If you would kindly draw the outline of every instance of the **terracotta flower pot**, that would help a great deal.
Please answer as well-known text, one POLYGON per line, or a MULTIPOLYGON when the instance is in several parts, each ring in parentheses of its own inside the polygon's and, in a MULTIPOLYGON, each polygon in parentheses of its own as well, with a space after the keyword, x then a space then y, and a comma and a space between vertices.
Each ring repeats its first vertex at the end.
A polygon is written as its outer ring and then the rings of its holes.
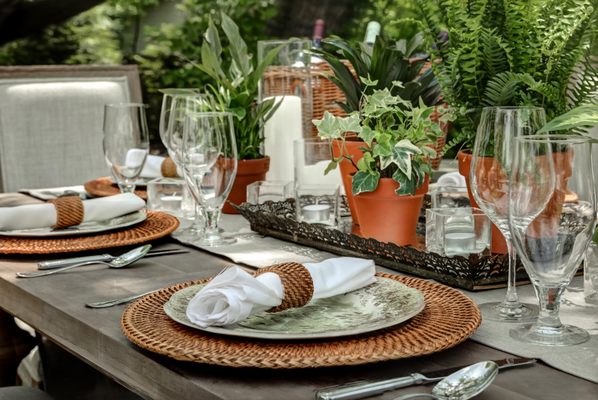
MULTIPOLYGON (((459 173, 465 178, 469 199, 472 207, 480 208, 479 207, 471 191, 469 174, 471 168, 472 156, 471 151, 468 150, 464 151, 460 151, 457 156, 459 173)), ((504 237, 501 231, 493 224, 492 225, 491 253, 500 254, 507 254, 507 245, 504 237)), ((492 158, 488 158, 489 162, 491 162, 492 158)))
MULTIPOLYGON (((547 203, 544 209, 534 220, 530 225, 528 232, 529 236, 534 237, 540 237, 544 235, 556 236, 559 229, 562 210, 564 203, 571 202, 577 202, 579 199, 577 194, 568 189, 568 180, 572 175, 573 151, 557 152, 552 154, 552 162, 554 166, 556 178, 556 187, 550 199, 547 203)), ((546 156, 539 156, 537 161, 540 165, 544 164, 548 169, 548 164, 546 161, 546 156)))
POLYGON ((269 170, 270 158, 266 156, 264 158, 249 160, 238 160, 237 173, 231 191, 223 208, 223 212, 227 214, 239 214, 228 202, 230 202, 239 205, 247 200, 246 196, 247 186, 253 182, 265 180, 266 174, 269 170))
POLYGON ((401 246, 415 245, 417 241, 416 232, 417 223, 419 218, 424 196, 428 189, 428 177, 425 182, 417 191, 415 195, 396 195, 395 190, 401 185, 390 178, 381 178, 376 191, 360 194, 354 197, 355 205, 359 216, 361 236, 375 239, 381 242, 391 242, 401 246))
MULTIPOLYGON (((349 160, 343 159, 339 165, 342 180, 354 225, 360 225, 359 217, 356 211, 354 199, 352 192, 352 176, 358 171, 349 160)), ((339 139, 333 141, 333 157, 338 158, 342 155, 351 155, 352 159, 355 164, 364 156, 360 148, 367 146, 366 143, 356 138, 347 138, 345 141, 343 147, 343 141, 339 139)))

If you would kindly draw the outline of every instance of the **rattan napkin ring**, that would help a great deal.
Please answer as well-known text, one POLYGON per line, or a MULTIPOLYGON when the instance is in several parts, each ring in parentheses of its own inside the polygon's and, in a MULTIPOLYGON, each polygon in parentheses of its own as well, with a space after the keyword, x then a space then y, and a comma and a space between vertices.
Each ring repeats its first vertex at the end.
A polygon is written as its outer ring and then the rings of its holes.
POLYGON ((170 157, 166 157, 161 164, 161 173, 163 177, 169 177, 173 178, 178 177, 176 164, 174 162, 170 157))
POLYGON ((55 206, 57 216, 55 225, 52 226, 53 229, 60 229, 81 224, 83 222, 84 214, 84 208, 83 203, 79 195, 67 195, 69 196, 64 196, 48 201, 55 206))
POLYGON ((313 281, 309 272, 302 264, 290 262, 292 263, 282 263, 259 269, 254 276, 269 272, 275 273, 280 276, 284 292, 283 302, 278 306, 272 308, 267 312, 279 312, 291 308, 297 308, 305 305, 312 299, 314 288, 313 281))

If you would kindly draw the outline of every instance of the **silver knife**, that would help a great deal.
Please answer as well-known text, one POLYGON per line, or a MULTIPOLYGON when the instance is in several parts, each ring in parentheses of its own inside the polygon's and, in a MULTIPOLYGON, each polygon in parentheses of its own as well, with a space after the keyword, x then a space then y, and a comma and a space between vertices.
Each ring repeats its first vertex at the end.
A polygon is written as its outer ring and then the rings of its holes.
MULTIPOLYGON (((48 261, 43 261, 38 263, 38 270, 48 270, 90 261, 111 261, 116 257, 109 254, 101 254, 99 255, 95 255, 63 259, 48 261)), ((161 249, 151 250, 145 257, 157 256, 164 255, 184 253, 189 252, 189 249, 179 248, 177 249, 161 249)))
MULTIPOLYGON (((459 366, 433 371, 419 373, 415 373, 402 377, 379 381, 360 381, 328 387, 321 389, 316 392, 316 400, 355 400, 379 394, 399 388, 436 382, 468 365, 459 366)), ((524 358, 508 358, 494 361, 499 367, 499 369, 503 369, 533 364, 537 361, 536 359, 524 358)))

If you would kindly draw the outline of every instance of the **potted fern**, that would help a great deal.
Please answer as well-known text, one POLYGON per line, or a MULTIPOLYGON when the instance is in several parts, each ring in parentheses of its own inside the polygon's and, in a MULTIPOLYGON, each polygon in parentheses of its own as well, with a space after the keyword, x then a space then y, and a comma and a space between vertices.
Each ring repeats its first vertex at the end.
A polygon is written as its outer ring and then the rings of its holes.
MULTIPOLYGON (((359 111, 353 111, 346 117, 338 117, 326 112, 323 119, 314 121, 321 138, 343 140, 347 131, 353 132, 364 142, 359 159, 355 166, 357 171, 351 176, 351 192, 354 197, 355 210, 360 221, 360 232, 362 236, 374 238, 382 242, 391 242, 401 245, 413 245, 416 241, 416 227, 424 196, 426 192, 431 171, 430 160, 437 155, 433 145, 442 132, 439 125, 431 120, 430 115, 436 110, 420 101, 416 107, 408 100, 392 94, 394 88, 402 85, 395 81, 390 88, 375 89, 369 94, 365 94, 361 97, 359 111)), ((333 169, 344 160, 355 161, 348 155, 342 155, 332 160, 327 170, 333 169)), ((364 80, 367 89, 373 87, 375 83, 364 80)))
MULTIPOLYGON (((276 110, 278 105, 273 98, 258 102, 258 84, 265 69, 275 58, 279 49, 274 49, 267 53, 261 63, 256 66, 244 40, 240 35, 238 27, 230 17, 222 12, 220 26, 228 42, 226 46, 222 45, 219 32, 211 18, 204 36, 201 52, 201 62, 196 66, 208 75, 211 80, 206 86, 207 90, 214 98, 219 109, 230 111, 233 115, 238 157, 238 165, 237 174, 228 201, 239 205, 246 201, 246 186, 256 181, 264 180, 269 167, 270 158, 263 154, 263 123, 269 119, 276 110), (229 57, 223 57, 226 51, 229 57)), ((227 201, 222 210, 226 213, 238 213, 227 201)))
MULTIPOLYGON (((343 111, 348 114, 359 112, 362 104, 361 96, 368 96, 379 90, 388 89, 392 96, 397 96, 417 107, 421 98, 428 107, 440 103, 440 88, 431 70, 424 68, 425 62, 415 57, 416 53, 422 49, 424 36, 420 33, 409 39, 402 39, 395 42, 390 42, 382 36, 377 36, 374 45, 370 47, 358 42, 349 42, 339 38, 327 39, 323 41, 323 48, 314 52, 330 64, 333 74, 328 77, 345 95, 345 101, 339 104, 343 111)), ((357 171, 357 165, 362 155, 361 148, 367 145, 348 128, 333 144, 333 154, 336 160, 341 160, 339 165, 353 221, 356 225, 360 224, 351 192, 351 175, 357 171)))
MULTIPOLYGON (((436 41, 434 57, 440 61, 432 65, 442 87, 443 97, 454 110, 459 110, 454 124, 456 133, 448 147, 461 147, 458 154, 459 170, 469 184, 471 153, 481 109, 488 106, 536 106, 544 108, 549 119, 565 112, 578 105, 598 102, 598 68, 595 63, 598 11, 589 0, 582 0, 563 3, 550 0, 515 1, 490 0, 473 8, 468 2, 432 0, 417 0, 431 39, 436 41)), ((492 252, 506 253, 506 247, 499 231, 494 228, 492 252)), ((473 197, 469 191, 470 200, 475 205, 473 197)))

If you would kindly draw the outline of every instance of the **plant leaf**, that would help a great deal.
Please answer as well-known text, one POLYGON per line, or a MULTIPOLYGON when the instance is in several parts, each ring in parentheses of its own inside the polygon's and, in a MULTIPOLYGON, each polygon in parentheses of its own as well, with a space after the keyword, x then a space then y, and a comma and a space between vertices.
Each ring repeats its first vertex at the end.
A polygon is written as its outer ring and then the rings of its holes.
POLYGON ((416 184, 415 180, 410 179, 411 177, 406 176, 401 170, 396 170, 392 177, 395 181, 399 183, 399 188, 394 192, 400 195, 413 195, 415 192, 416 184))
POLYGON ((545 133, 553 131, 566 130, 570 130, 576 128, 589 128, 598 125, 598 104, 591 105, 582 105, 571 110, 570 111, 555 118, 549 122, 542 128, 537 133, 545 133))
POLYGON ((380 173, 377 171, 373 171, 367 172, 359 171, 352 177, 352 191, 353 195, 357 195, 364 192, 372 192, 377 188, 380 177, 380 173))

